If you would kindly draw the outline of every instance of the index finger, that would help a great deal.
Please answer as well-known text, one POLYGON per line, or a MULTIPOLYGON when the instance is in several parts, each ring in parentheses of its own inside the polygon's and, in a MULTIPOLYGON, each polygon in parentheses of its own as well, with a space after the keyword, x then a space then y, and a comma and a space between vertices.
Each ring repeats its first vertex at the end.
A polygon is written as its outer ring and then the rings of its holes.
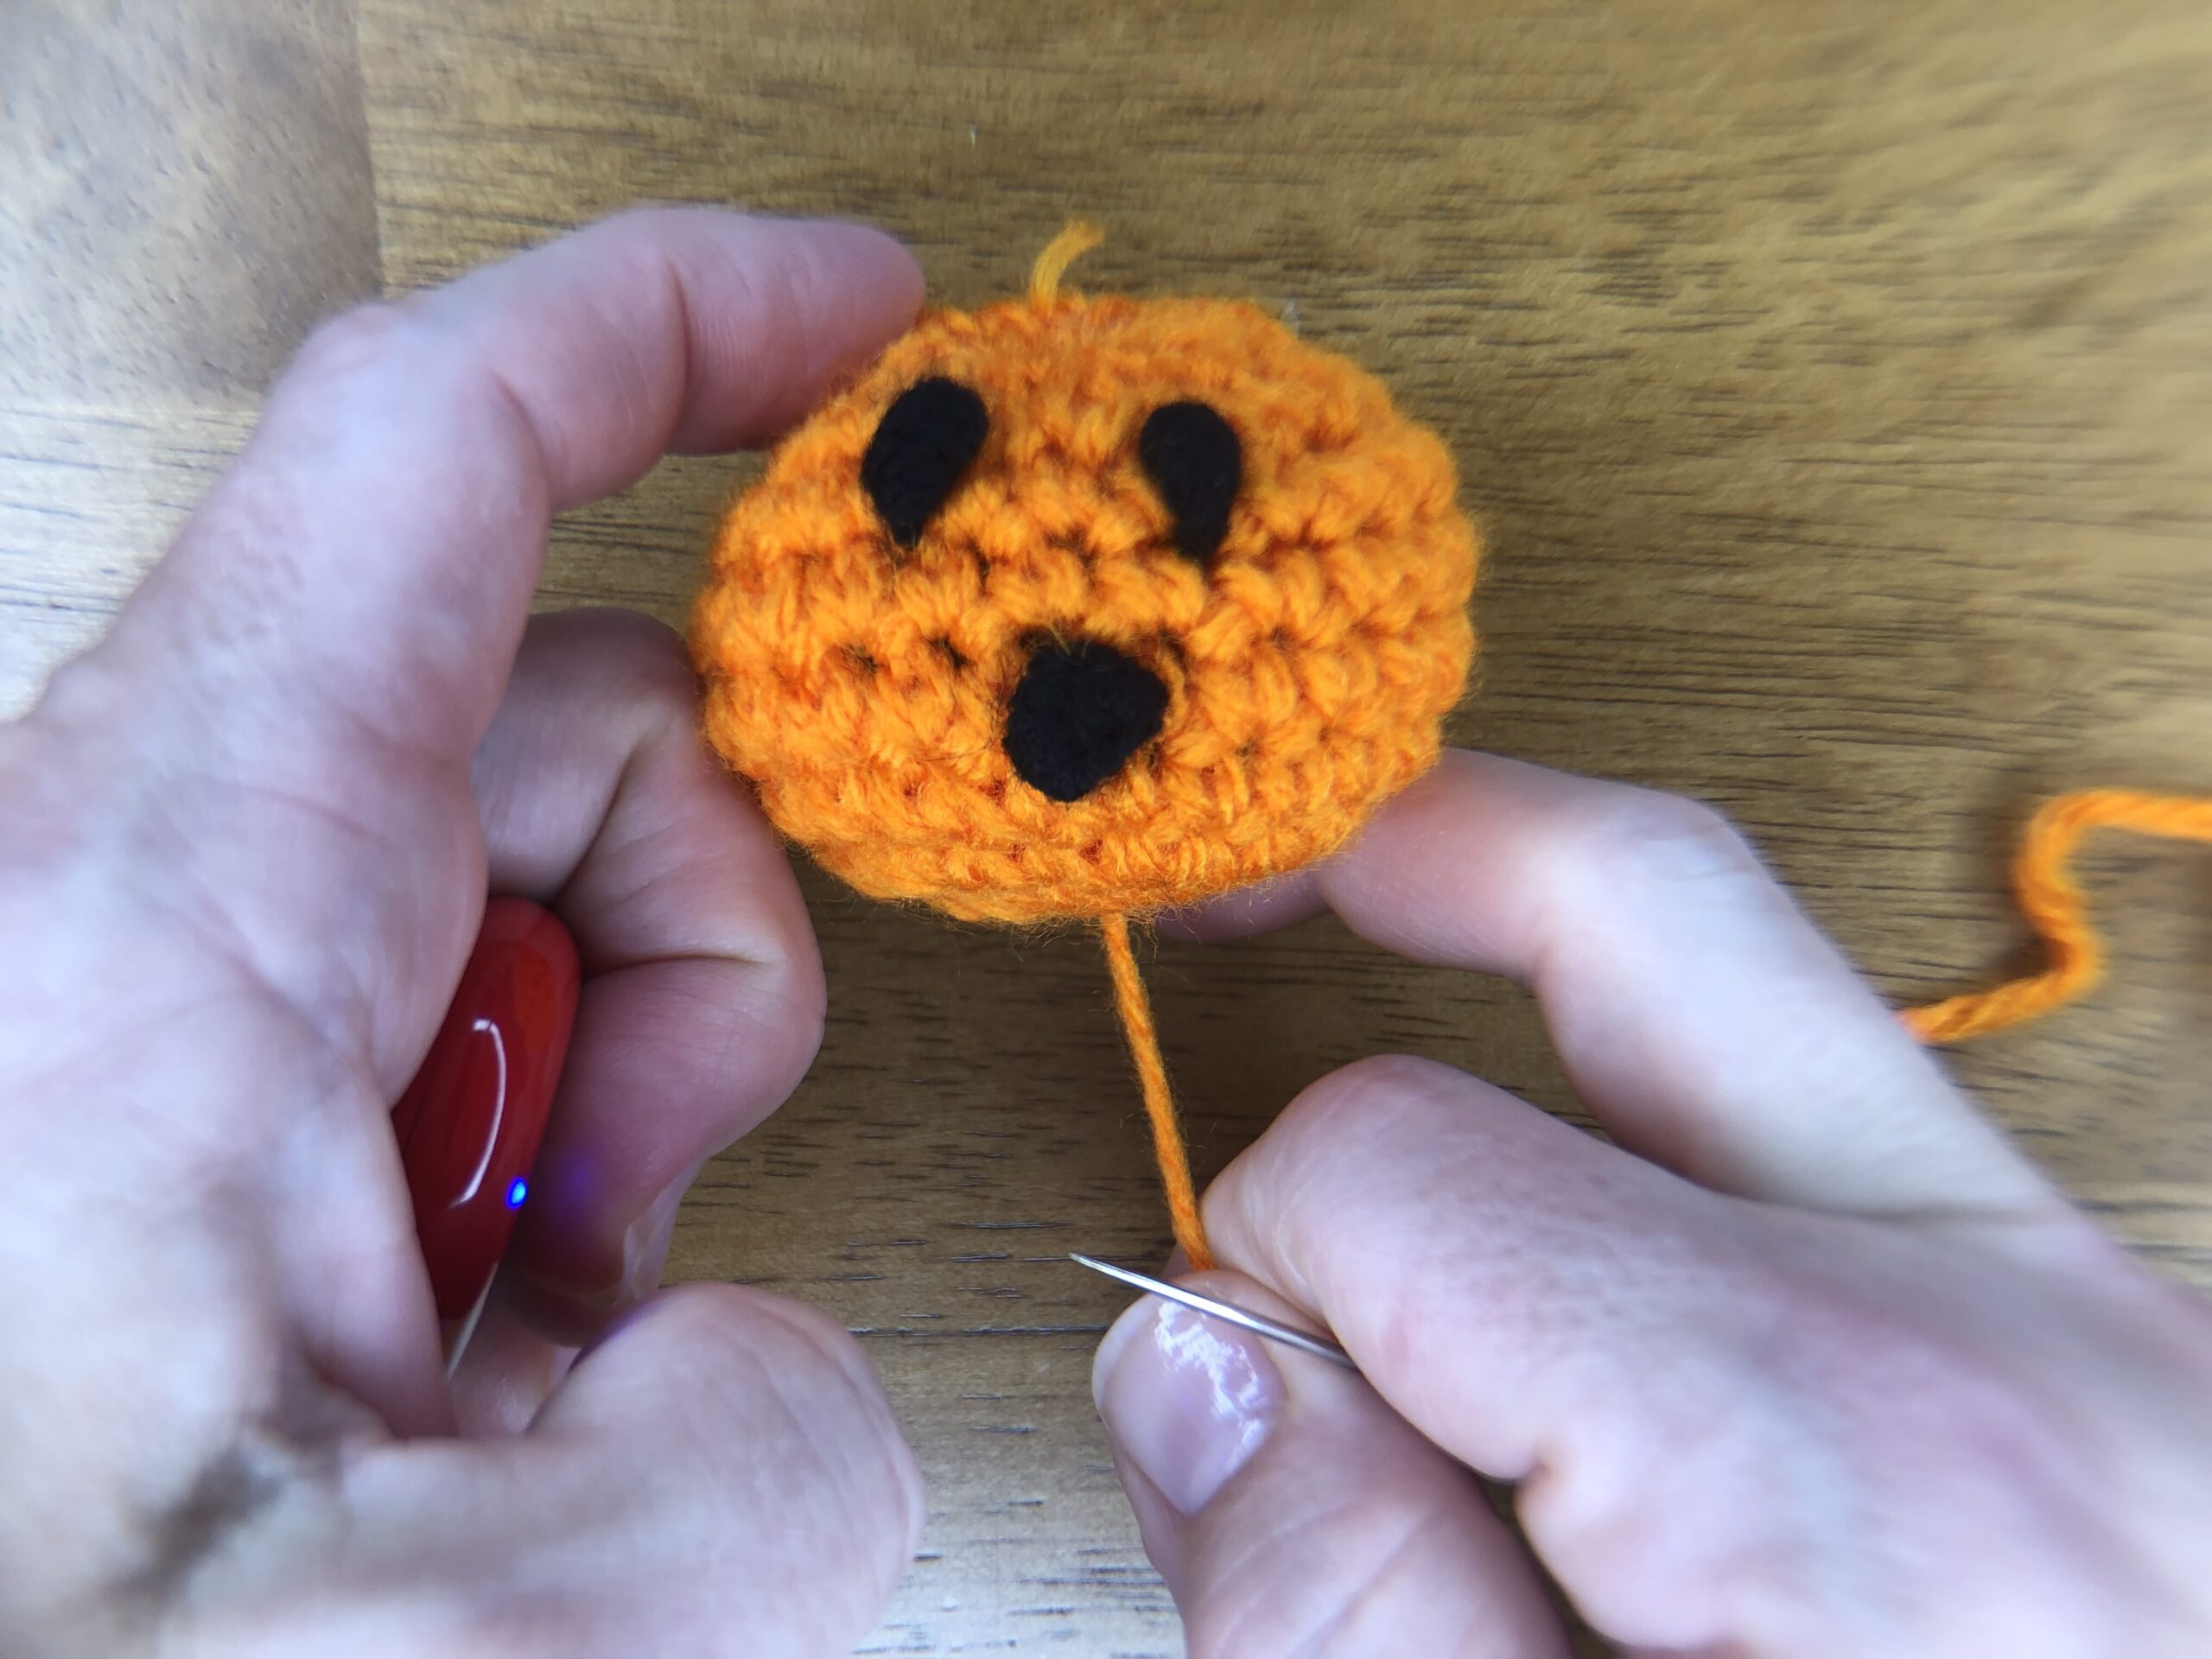
POLYGON ((274 391, 255 437, 131 601, 97 658, 137 689, 219 714, 232 746, 256 764, 321 779, 329 744, 369 740, 410 761, 462 765, 490 720, 524 620, 552 513, 632 484, 667 450, 721 449, 758 442, 787 425, 912 319, 922 293, 912 258, 886 235, 852 225, 757 219, 727 212, 679 208, 626 213, 431 292, 347 314, 317 334, 274 391))
POLYGON ((768 437, 910 322, 922 290, 912 257, 875 231, 690 208, 623 215, 434 291, 341 317, 313 339, 274 392, 256 435, 94 652, 60 672, 35 716, 67 763, 73 814, 109 823, 131 870, 160 847, 162 893, 345 1052, 362 1055, 389 1096, 403 1085, 466 949, 484 893, 485 858, 467 766, 499 701, 526 618, 552 512, 630 483, 669 448, 715 448, 768 437))
MULTIPOLYGON (((1460 1073, 1425 1060, 1363 1060, 1314 1084, 1213 1184, 1205 1212, 1217 1253, 1330 1328, 1389 1404, 1439 1446, 1493 1478, 1513 1481, 1526 1534, 1586 1618, 1630 1652, 1748 1654, 1810 1652, 1872 1608, 1925 1610, 1908 1563, 1942 1559, 2024 1559, 2022 1533, 2053 1537, 2032 1446, 2066 1443, 2084 1402, 2016 1376, 2025 1354, 2055 1354, 2023 1294, 2013 1255, 2050 1268, 2108 1261, 2108 1244, 2074 1215, 1978 1225, 1972 1246, 1934 1249, 1923 1229, 1742 1200, 1704 1190, 1460 1073)), ((1885 1628, 1848 1651, 1921 1651, 1904 1631, 1885 1628)), ((2082 1298, 2109 1298, 2102 1279, 2082 1298)))
MULTIPOLYGON (((1719 816, 1688 800, 1456 749, 1435 770, 1386 805, 1348 851, 1257 901, 1249 912, 1266 926, 1324 903, 1363 937, 1414 960, 1505 976, 1534 990, 1564 1066, 1581 1098, 1622 1143, 1710 1187, 1755 1198, 1868 1214, 1987 1212, 2059 1208, 2050 1186, 1967 1102, 1719 816)), ((1221 931, 1238 931, 1239 914, 1210 918, 1221 931)))

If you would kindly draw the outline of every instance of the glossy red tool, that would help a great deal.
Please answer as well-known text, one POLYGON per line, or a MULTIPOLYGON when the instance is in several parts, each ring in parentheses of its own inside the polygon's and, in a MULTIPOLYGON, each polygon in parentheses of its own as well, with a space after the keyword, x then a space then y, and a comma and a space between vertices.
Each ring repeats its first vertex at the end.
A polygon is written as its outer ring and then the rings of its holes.
POLYGON ((449 1351, 458 1351, 512 1237, 564 1061, 580 988, 578 955, 569 934, 549 912, 524 899, 496 897, 487 905, 480 934, 442 1027, 416 1075, 393 1110, 392 1122, 411 1194, 416 1225, 449 1351))

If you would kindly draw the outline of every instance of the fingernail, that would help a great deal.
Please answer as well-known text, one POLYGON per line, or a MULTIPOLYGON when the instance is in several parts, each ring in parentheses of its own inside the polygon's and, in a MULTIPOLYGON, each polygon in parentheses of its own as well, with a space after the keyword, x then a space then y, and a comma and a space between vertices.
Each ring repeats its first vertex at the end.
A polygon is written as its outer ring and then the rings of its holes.
POLYGON ((704 1163, 702 1159, 671 1182, 627 1225, 621 1241, 621 1264, 613 1277, 589 1287, 569 1284, 533 1274, 527 1277, 537 1295, 531 1303, 540 1320, 552 1319, 554 1310, 566 1310, 560 1321, 562 1329, 582 1341, 581 1332, 633 1304, 658 1288, 671 1247, 676 1218, 683 1198, 704 1163))
POLYGON ((1279 1413, 1285 1393, 1280 1375, 1256 1340, 1175 1303, 1148 1296, 1123 1313, 1102 1344, 1094 1365, 1094 1396, 1103 1420, 1121 1450, 1178 1510, 1187 1515, 1199 1511, 1259 1449, 1279 1413))
POLYGON ((620 1301, 636 1300, 658 1288, 671 1244, 675 1221, 683 1200, 702 1166, 695 1165, 660 1193, 626 1230, 624 1241, 624 1268, 616 1298, 620 1301))

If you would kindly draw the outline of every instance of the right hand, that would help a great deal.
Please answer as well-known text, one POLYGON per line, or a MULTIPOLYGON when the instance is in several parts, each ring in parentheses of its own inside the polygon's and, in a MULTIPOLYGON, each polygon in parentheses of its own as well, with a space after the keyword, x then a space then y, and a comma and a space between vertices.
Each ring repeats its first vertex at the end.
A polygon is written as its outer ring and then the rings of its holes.
POLYGON ((1606 1145, 1469 1076, 1415 1058, 1368 1059, 1313 1085, 1211 1187, 1205 1211, 1223 1270, 1195 1280, 1227 1298, 1332 1329, 1366 1381, 1147 1298, 1128 1311, 1100 1349, 1096 1388, 1147 1548, 1178 1599, 1196 1659, 1408 1656, 1532 1659, 1567 1650, 1537 1566, 1490 1507, 1471 1471, 1514 1484, 1528 1545, 1584 1619, 1631 1652, 1808 1659, 2176 1659, 2212 1651, 2212 1307, 2144 1268, 2069 1205, 1975 1111, 1718 817, 1690 803, 1458 752, 1382 813, 1351 852, 1256 902, 1215 908, 1205 931, 1251 931, 1325 905, 1364 937, 1418 961, 1513 976, 1536 993, 1571 1080, 1618 1144, 1606 1145))

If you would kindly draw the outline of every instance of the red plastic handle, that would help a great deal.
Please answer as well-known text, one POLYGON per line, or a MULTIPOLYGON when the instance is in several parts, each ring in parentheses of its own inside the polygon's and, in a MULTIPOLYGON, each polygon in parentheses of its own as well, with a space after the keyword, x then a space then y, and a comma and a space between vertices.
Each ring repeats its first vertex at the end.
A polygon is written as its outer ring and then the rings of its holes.
POLYGON ((551 914, 527 899, 493 899, 446 1018, 420 1070, 393 1110, 392 1120, 413 1203, 415 1222, 442 1321, 449 1326, 474 1312, 511 1240, 564 1061, 581 984, 577 953, 572 938, 551 914))

